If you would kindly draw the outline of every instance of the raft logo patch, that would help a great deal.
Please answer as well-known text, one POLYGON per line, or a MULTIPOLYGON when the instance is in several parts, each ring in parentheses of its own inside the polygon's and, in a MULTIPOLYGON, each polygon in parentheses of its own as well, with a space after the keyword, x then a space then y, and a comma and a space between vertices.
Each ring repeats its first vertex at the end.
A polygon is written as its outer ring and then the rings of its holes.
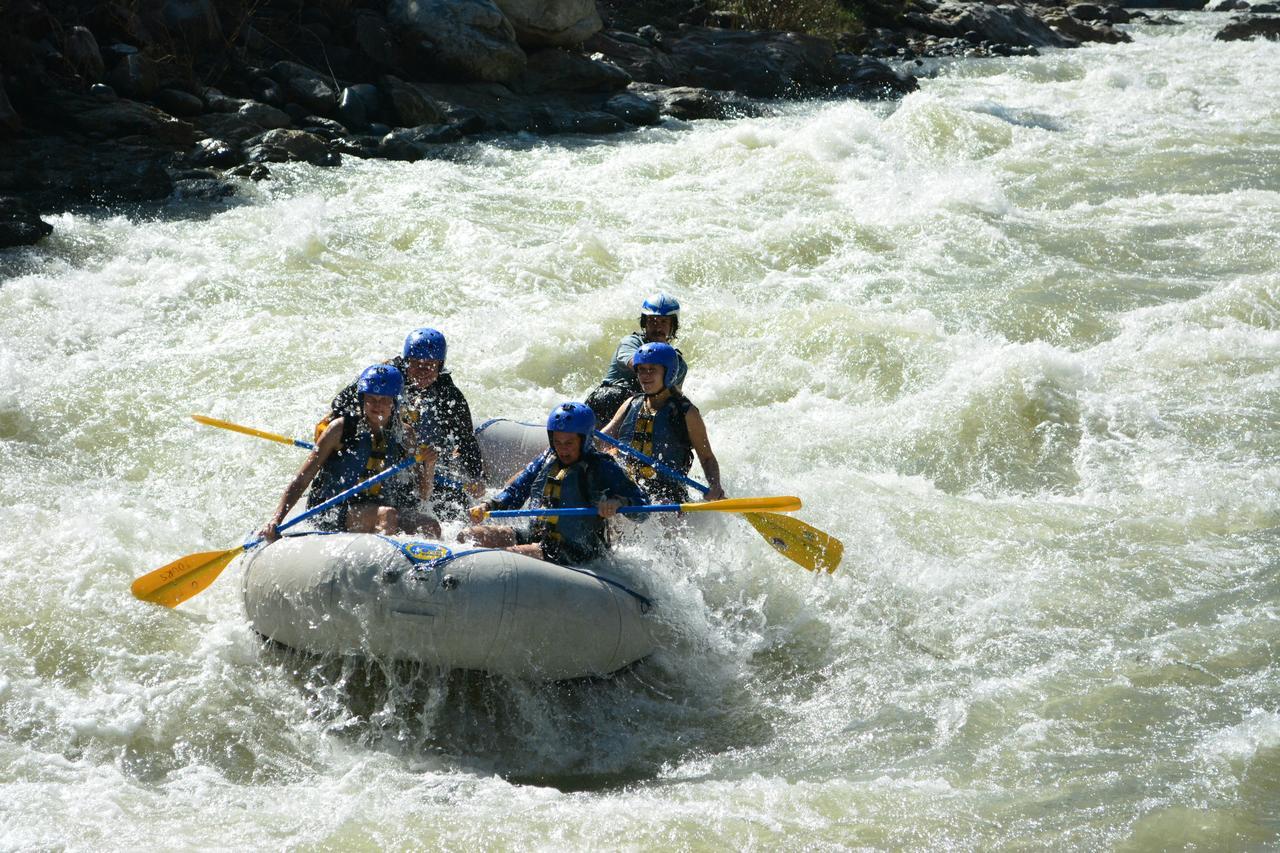
POLYGON ((415 563, 422 563, 433 562, 451 556, 451 552, 449 548, 441 544, 425 542, 412 542, 401 545, 401 549, 408 559, 415 563))

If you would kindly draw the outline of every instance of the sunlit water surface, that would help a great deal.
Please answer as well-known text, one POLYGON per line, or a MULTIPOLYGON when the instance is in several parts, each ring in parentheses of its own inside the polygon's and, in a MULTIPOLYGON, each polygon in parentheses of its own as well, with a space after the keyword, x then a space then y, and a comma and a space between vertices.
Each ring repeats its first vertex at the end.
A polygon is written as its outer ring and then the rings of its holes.
POLYGON ((497 141, 417 164, 349 161, 341 170, 281 167, 243 203, 203 219, 55 216, 56 233, 37 249, 6 253, 0 292, 0 848, 759 848, 1157 849, 1180 844, 1255 849, 1280 844, 1280 98, 1280 43, 1213 43, 1224 16, 1197 15, 1187 27, 1136 29, 1136 43, 950 66, 901 102, 792 105, 771 118, 665 127, 608 139, 497 141), (134 601, 130 580, 187 552, 232 547, 264 520, 300 459, 294 449, 193 425, 191 411, 304 437, 334 391, 421 324, 446 330, 453 373, 479 415, 531 418, 592 388, 645 293, 662 288, 680 297, 689 395, 703 409, 731 494, 801 494, 804 520, 844 539, 846 560, 835 576, 813 576, 775 554, 747 525, 727 519, 670 548, 624 547, 659 602, 657 654, 613 680, 544 686, 375 663, 300 660, 262 645, 246 624, 236 563, 206 592, 174 611, 134 601))

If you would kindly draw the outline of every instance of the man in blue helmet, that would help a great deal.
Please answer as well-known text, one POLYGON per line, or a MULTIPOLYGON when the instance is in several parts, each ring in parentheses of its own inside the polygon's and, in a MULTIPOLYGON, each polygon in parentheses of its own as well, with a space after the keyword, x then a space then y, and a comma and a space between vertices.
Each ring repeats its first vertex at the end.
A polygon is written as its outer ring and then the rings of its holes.
MULTIPOLYGON (((442 455, 446 466, 465 483, 465 494, 462 488, 438 487, 433 494, 432 507, 439 518, 454 519, 464 516, 471 497, 483 495, 483 466, 480 448, 474 435, 470 407, 444 366, 447 353, 447 343, 443 334, 433 328, 424 327, 414 330, 406 338, 400 355, 386 362, 402 372, 407 382, 400 410, 401 418, 423 444, 431 446, 442 455)), ((357 391, 354 384, 340 391, 331 404, 331 411, 321 425, 335 418, 353 413, 357 410, 357 391)))
MULTIPOLYGON (((665 343, 646 343, 638 349, 632 360, 641 390, 620 408, 602 431, 687 476, 695 454, 709 483, 706 500, 717 500, 726 497, 721 485, 719 465, 711 447, 705 424, 697 407, 674 386, 679 357, 675 349, 665 343)), ((624 462, 629 473, 660 503, 686 503, 689 498, 686 486, 663 476, 652 468, 630 458, 624 462)))
MULTIPOLYGON (((314 448, 285 491, 272 518, 259 533, 269 541, 279 538, 277 528, 309 485, 307 507, 315 506, 413 455, 419 449, 414 435, 404 429, 396 412, 404 381, 398 368, 379 363, 363 370, 355 384, 358 403, 357 414, 345 414, 328 422, 314 448)), ((431 515, 415 509, 431 496, 437 452, 429 446, 420 447, 421 461, 392 479, 366 490, 317 517, 316 523, 321 529, 390 534, 402 532, 440 536, 440 526, 431 515)))
MULTIPOLYGON (((585 563, 603 555, 609 550, 608 521, 621 506, 648 505, 649 499, 612 458, 591 446, 595 415, 584 403, 566 402, 553 409, 547 420, 549 448, 506 484, 499 494, 471 509, 472 520, 479 522, 489 510, 519 508, 527 502, 534 508, 597 507, 598 515, 586 517, 537 517, 529 529, 474 524, 459 535, 486 547, 500 548, 565 565, 585 563)), ((643 522, 645 514, 634 517, 643 522)))
MULTIPOLYGON (((643 301, 639 318, 640 331, 631 333, 620 341, 602 383, 588 397, 586 401, 596 415, 597 426, 608 423, 620 406, 641 390, 631 362, 637 350, 646 343, 655 342, 670 343, 678 334, 680 304, 674 297, 661 292, 650 295, 643 301)), ((682 388, 688 368, 679 352, 675 350, 678 362, 673 388, 682 388)))

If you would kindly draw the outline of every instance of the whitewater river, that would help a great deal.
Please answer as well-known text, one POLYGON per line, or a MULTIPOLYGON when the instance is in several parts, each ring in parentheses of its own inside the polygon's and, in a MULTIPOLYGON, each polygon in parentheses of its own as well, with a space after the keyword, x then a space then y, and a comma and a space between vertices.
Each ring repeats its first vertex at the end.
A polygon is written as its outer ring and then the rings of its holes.
POLYGON ((902 102, 795 104, 768 118, 664 127, 607 139, 521 140, 465 146, 451 159, 412 164, 349 161, 341 170, 281 167, 243 203, 197 219, 59 216, 46 243, 0 259, 0 849, 669 849, 755 848, 1158 849, 1189 841, 1205 849, 1280 846, 1280 43, 1213 43, 1225 16, 1191 15, 1188 27, 1135 29, 1136 43, 948 66, 902 102), (479 416, 533 417, 592 388, 647 291, 679 296, 690 397, 702 407, 731 495, 800 494, 804 520, 843 539, 848 553, 834 576, 805 573, 732 518, 658 551, 623 548, 658 600, 659 652, 611 681, 546 686, 385 666, 299 660, 262 646, 244 618, 237 562, 206 592, 173 611, 132 599, 132 578, 190 552, 233 547, 265 520, 301 457, 295 449, 194 425, 192 411, 305 437, 333 392, 423 324, 446 331, 453 374, 479 416))

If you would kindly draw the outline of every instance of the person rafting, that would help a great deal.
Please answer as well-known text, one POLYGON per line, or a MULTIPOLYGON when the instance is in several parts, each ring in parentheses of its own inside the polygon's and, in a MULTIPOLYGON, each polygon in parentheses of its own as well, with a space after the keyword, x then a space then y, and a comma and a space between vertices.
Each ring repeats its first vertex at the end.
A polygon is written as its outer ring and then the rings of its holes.
MULTIPOLYGON (((595 414, 597 428, 609 422, 619 408, 640 390, 632 363, 636 351, 647 343, 669 343, 676 338, 679 327, 680 304, 675 298, 665 293, 658 292, 647 297, 642 304, 639 319, 640 330, 624 337, 618 345, 602 383, 587 397, 586 402, 595 414)), ((679 351, 675 350, 678 362, 673 388, 682 388, 688 368, 679 351)))
POLYGON ((405 430, 397 415, 398 399, 405 385, 401 372, 391 365, 380 364, 364 369, 355 384, 358 404, 357 415, 347 413, 328 422, 314 448, 285 491, 272 518, 259 533, 270 542, 280 538, 277 528, 306 490, 308 508, 317 505, 419 452, 421 460, 407 471, 360 493, 316 518, 316 525, 322 530, 391 534, 402 532, 440 536, 439 524, 431 514, 415 508, 431 497, 437 452, 429 444, 419 447, 413 432, 405 430))
MULTIPOLYGON (((471 498, 484 494, 482 455, 473 432, 471 409, 446 368, 447 342, 444 335, 434 328, 424 327, 413 330, 405 339, 401 355, 386 362, 400 371, 407 380, 400 412, 402 421, 413 430, 421 443, 433 447, 462 478, 461 486, 437 485, 432 500, 433 511, 439 518, 450 520, 464 517, 471 498)), ((336 418, 358 413, 358 392, 354 383, 341 390, 331 403, 330 412, 317 428, 336 418)))
MULTIPOLYGON (((471 518, 478 523, 461 531, 460 541, 470 540, 484 547, 501 548, 563 565, 584 563, 604 555, 609 549, 608 521, 621 507, 648 505, 650 501, 644 491, 628 478, 624 470, 608 455, 591 446, 596 415, 581 402, 564 402, 552 410, 546 422, 549 449, 532 461, 495 496, 471 508, 471 518), (597 516, 537 517, 529 529, 478 524, 490 510, 519 508, 527 502, 533 508, 596 507, 597 516)), ((643 521, 647 516, 641 515, 634 520, 643 521)))
MULTIPOLYGON (((666 343, 646 343, 636 350, 632 361, 641 391, 622 405, 602 431, 686 476, 696 455, 708 482, 707 500, 723 499, 725 494, 721 485, 719 465, 710 444, 705 424, 698 409, 675 385, 681 360, 677 351, 666 343)), ((629 458, 624 463, 629 474, 659 503, 684 503, 690 500, 686 486, 656 471, 642 462, 629 458)))

